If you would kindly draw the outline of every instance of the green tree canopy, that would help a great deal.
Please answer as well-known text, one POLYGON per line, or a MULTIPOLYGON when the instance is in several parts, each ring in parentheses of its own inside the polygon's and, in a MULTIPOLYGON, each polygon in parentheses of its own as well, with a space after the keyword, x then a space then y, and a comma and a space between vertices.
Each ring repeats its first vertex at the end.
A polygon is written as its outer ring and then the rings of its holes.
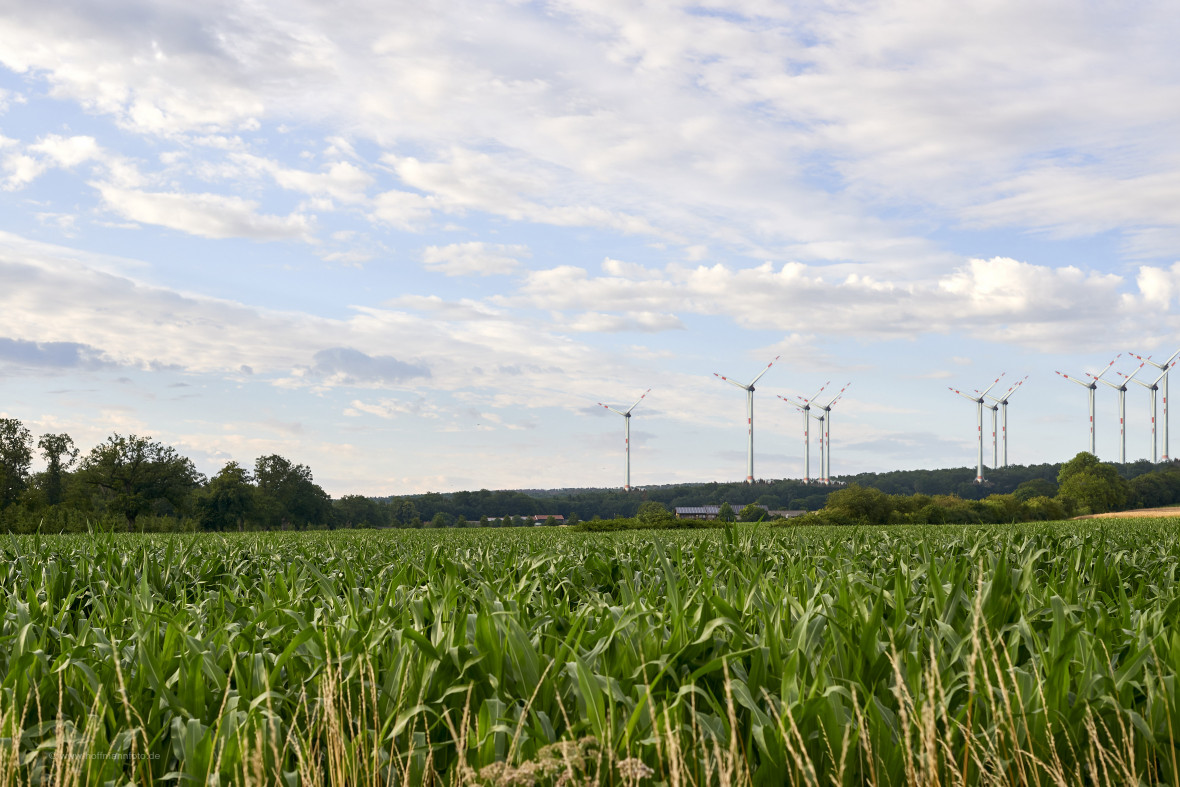
POLYGON ((1018 485, 1013 493, 1017 500, 1024 502, 1036 497, 1054 497, 1057 493, 1057 485, 1050 480, 1043 478, 1035 478, 1023 482, 1018 485))
POLYGON ((767 514, 766 510, 758 505, 752 503, 746 505, 739 514, 740 520, 744 522, 757 522, 763 520, 767 514))
POLYGON ((172 447, 135 435, 123 436, 115 434, 93 449, 82 462, 81 468, 85 481, 98 492, 108 510, 124 516, 129 527, 133 527, 138 516, 160 503, 166 503, 176 510, 183 509, 189 497, 203 480, 191 460, 178 454, 172 447))
POLYGON ((256 459, 254 475, 259 494, 259 510, 270 526, 279 525, 285 528, 292 526, 321 525, 327 522, 330 514, 331 502, 326 492, 314 482, 310 469, 304 465, 295 463, 276 454, 256 459))
POLYGON ((0 418, 0 511, 16 502, 27 484, 32 457, 32 437, 30 432, 19 420, 11 418, 0 418))
POLYGON ((1069 478, 1075 475, 1097 467, 1101 465, 1101 463, 1097 456, 1088 452, 1079 452, 1074 458, 1062 464, 1059 470, 1057 479, 1059 484, 1063 483, 1069 478))
POLYGON ((736 520, 736 517, 731 506, 728 502, 722 502, 719 508, 718 515, 718 520, 726 522, 732 522, 736 520))
POLYGON ((1113 465, 1101 462, 1092 454, 1082 452, 1063 465, 1059 473, 1058 497, 1071 500, 1091 513, 1101 513, 1120 509, 1125 506, 1130 486, 1113 465))
POLYGON ((248 470, 231 460, 195 496, 195 507, 203 529, 214 530, 244 529, 246 519, 253 514, 256 506, 256 491, 248 470))
POLYGON ((393 506, 362 495, 353 494, 344 496, 333 502, 333 506, 340 521, 347 527, 368 528, 384 527, 389 524, 393 506))
POLYGON ((868 524, 885 524, 889 522, 892 506, 889 495, 877 489, 863 487, 857 484, 851 484, 845 488, 832 492, 829 496, 825 508, 856 520, 862 521, 868 524))
POLYGON ((645 527, 659 527, 674 519, 673 515, 663 503, 655 501, 645 501, 639 505, 636 518, 639 524, 645 527))
POLYGON ((69 434, 56 434, 48 433, 41 436, 37 444, 47 464, 43 486, 47 502, 51 505, 58 505, 62 500, 65 474, 77 460, 79 452, 69 434))

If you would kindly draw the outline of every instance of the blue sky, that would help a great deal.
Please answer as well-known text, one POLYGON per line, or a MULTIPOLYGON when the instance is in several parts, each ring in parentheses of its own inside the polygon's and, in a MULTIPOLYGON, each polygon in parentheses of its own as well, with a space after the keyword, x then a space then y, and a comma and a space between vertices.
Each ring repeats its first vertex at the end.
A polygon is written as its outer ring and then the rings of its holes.
MULTIPOLYGON (((748 380, 781 355, 756 392, 756 476, 802 476, 801 416, 774 395, 808 395, 825 382, 853 384, 832 413, 832 473, 974 464, 975 410, 947 390, 1029 378, 1009 407, 1011 462, 1060 461, 1087 447, 1086 392, 1052 373, 1097 371, 1122 352, 1111 373, 1136 369, 1129 351, 1165 359, 1179 347, 1176 306, 1180 290, 1180 62, 1173 56, 1180 20, 1167 4, 646 2, 250 3, 9 3, 0 13, 0 414, 21 419, 36 433, 67 431, 86 449, 113 432, 147 434, 190 455, 204 473, 274 452, 307 464, 330 494, 621 485, 622 419, 595 404, 628 405, 650 387, 632 422, 633 484, 742 479, 745 474, 745 397, 712 373, 748 380)), ((1128 392, 1128 456, 1150 455, 1147 391, 1128 392)), ((1117 395, 1098 391, 1098 453, 1117 459, 1117 395)))

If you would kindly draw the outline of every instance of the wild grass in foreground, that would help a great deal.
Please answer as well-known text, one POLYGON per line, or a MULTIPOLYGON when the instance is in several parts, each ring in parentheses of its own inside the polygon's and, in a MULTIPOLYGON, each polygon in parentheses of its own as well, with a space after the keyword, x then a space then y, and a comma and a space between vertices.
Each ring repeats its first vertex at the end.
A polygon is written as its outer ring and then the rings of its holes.
POLYGON ((548 785, 1179 784, 1180 536, 1176 520, 978 528, 916 527, 591 534, 528 530, 11 538, 1 550, 0 699, 0 784, 548 785))

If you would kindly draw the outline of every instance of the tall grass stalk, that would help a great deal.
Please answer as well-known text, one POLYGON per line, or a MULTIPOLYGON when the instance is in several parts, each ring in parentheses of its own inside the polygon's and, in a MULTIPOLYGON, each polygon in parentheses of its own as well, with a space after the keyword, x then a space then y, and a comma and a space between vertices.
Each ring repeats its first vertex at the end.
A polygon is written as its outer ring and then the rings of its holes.
POLYGON ((977 528, 956 527, 603 534, 522 531, 17 537, 0 548, 0 786, 109 784, 373 785, 668 785, 676 787, 956 785, 1180 784, 1175 731, 1180 728, 1180 541, 1174 521, 977 528))

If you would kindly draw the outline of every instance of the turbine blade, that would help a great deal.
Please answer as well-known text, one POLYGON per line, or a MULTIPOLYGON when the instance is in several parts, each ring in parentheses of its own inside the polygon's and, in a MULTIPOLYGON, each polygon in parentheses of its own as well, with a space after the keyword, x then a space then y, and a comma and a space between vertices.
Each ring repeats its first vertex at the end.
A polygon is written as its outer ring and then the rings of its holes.
POLYGON ((1146 362, 1139 365, 1131 374, 1127 375, 1120 372, 1115 372, 1126 380, 1129 381, 1137 375, 1145 366, 1146 362))
POLYGON ((1121 356, 1123 354, 1121 353, 1116 355, 1114 359, 1097 375, 1091 375, 1096 379, 1101 378, 1114 364, 1121 356))
POLYGON ((725 376, 721 375, 717 373, 714 373, 715 376, 724 381, 731 384, 744 390, 748 390, 749 386, 744 385, 737 382, 725 376))
POLYGON ((1028 379, 1027 375, 1015 383, 1000 397, 991 396, 987 397, 998 402, 1003 403, 1028 379))
POLYGON ((600 402, 599 401, 598 405, 604 407, 604 408, 621 415, 625 415, 625 413, 621 411, 600 402))
POLYGON ((647 393, 650 393, 650 388, 644 392, 644 394, 625 412, 629 413, 639 405, 642 400, 646 397, 647 393))
POLYGON ((1001 375, 995 379, 991 385, 990 385, 980 393, 981 397, 986 395, 991 389, 995 387, 1005 375, 1007 373, 1001 373, 1001 375))
POLYGON ((805 402, 809 402, 815 399, 830 385, 831 381, 826 381, 822 387, 809 399, 801 399, 805 402))
POLYGON ((747 390, 755 385, 760 378, 778 361, 781 355, 777 356, 755 377, 747 387, 747 390))
POLYGON ((1063 373, 1059 371, 1055 371, 1055 373, 1070 381, 1074 382, 1086 388, 1090 388, 1093 387, 1093 384, 1084 382, 1078 379, 1067 374, 1063 373))
POLYGON ((949 390, 973 402, 978 403, 979 399, 952 387, 948 387, 948 391, 949 390))
POLYGON ((810 409, 809 403, 806 403, 806 400, 799 401, 780 395, 775 395, 780 399, 789 404, 799 409, 810 409))
POLYGON ((1170 356, 1168 360, 1161 364, 1153 360, 1151 356, 1144 357, 1135 353, 1128 353, 1138 359, 1159 369, 1169 368, 1172 363, 1180 356, 1180 350, 1179 350, 1171 356, 1170 356))
POLYGON ((831 405, 844 393, 851 384, 851 382, 845 384, 840 390, 827 404, 822 406, 824 410, 830 409, 831 405))

